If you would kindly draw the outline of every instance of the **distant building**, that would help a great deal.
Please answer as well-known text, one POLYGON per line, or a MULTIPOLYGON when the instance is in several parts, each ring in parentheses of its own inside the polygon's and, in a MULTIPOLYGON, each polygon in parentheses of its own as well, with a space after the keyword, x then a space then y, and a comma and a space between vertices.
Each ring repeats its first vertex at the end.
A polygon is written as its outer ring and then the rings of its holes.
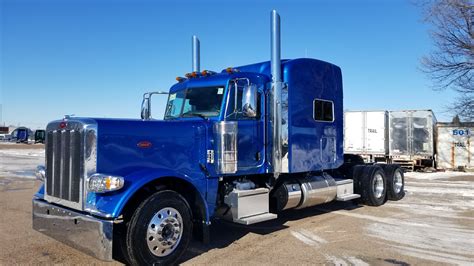
POLYGON ((9 127, 1 126, 0 129, 0 134, 8 134, 10 131, 9 127))

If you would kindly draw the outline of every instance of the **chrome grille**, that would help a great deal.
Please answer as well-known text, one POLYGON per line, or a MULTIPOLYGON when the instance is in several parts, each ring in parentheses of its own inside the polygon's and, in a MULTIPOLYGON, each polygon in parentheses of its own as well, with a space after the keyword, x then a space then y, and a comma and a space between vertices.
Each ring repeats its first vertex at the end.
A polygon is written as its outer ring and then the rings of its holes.
POLYGON ((97 124, 95 120, 84 118, 74 118, 76 119, 55 121, 48 124, 46 131, 46 169, 45 192, 45 200, 53 203, 80 210, 84 210, 84 200, 87 192, 85 188, 87 177, 96 172, 96 166, 97 156, 96 152, 97 138, 97 124))
POLYGON ((57 198, 79 203, 80 197, 80 180, 84 172, 84 160, 83 137, 82 132, 75 130, 66 129, 62 130, 56 130, 48 132, 46 144, 47 167, 46 178, 46 194, 57 198))

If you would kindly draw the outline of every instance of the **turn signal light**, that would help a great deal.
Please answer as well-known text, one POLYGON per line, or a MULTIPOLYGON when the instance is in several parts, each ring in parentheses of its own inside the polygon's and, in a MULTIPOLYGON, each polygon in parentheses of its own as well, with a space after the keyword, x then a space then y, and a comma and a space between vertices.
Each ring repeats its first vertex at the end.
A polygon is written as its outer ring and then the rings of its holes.
POLYGON ((122 188, 124 184, 124 178, 119 176, 115 176, 100 174, 96 173, 89 177, 87 185, 88 189, 88 191, 98 193, 103 193, 118 190, 122 188))

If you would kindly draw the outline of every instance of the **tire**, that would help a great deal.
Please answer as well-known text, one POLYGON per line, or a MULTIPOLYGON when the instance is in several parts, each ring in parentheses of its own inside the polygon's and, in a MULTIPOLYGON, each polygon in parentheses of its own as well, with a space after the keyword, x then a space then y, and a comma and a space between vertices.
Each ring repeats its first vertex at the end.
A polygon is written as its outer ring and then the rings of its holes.
POLYGON ((385 165, 381 165, 381 166, 385 172, 387 181, 387 198, 390 200, 396 201, 400 200, 405 197, 404 184, 404 173, 402 169, 401 169, 399 165, 392 164, 389 164, 385 165))
POLYGON ((367 165, 362 169, 360 174, 358 177, 358 191, 361 196, 362 203, 371 206, 378 206, 382 205, 386 202, 387 184, 385 174, 382 168, 376 165, 367 165))
POLYGON ((192 236, 192 215, 188 204, 184 198, 179 194, 173 191, 166 190, 157 192, 141 203, 133 215, 127 230, 126 240, 127 258, 131 265, 174 265, 185 251, 192 236))
POLYGON ((353 166, 350 170, 350 173, 349 178, 351 178, 353 179, 354 189, 354 193, 361 195, 362 191, 362 185, 363 187, 361 180, 362 182, 362 174, 364 170, 367 166, 365 165, 355 165, 357 166, 353 166))

